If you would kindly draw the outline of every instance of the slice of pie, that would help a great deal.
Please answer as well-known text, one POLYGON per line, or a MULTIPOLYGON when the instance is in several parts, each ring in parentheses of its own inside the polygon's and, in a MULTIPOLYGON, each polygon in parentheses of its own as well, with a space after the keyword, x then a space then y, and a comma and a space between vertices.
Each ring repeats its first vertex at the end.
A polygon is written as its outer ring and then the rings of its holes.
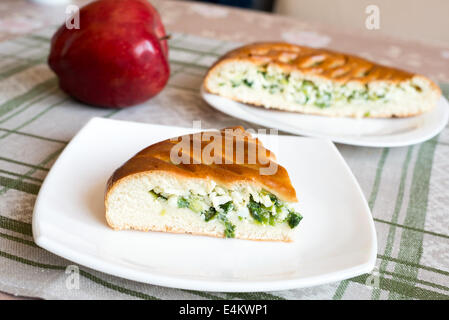
POLYGON ((295 191, 292 186, 286 169, 276 163, 274 154, 263 147, 262 143, 240 127, 187 135, 163 141, 152 145, 139 152, 114 172, 108 182, 105 196, 106 220, 111 227, 118 230, 127 229, 146 231, 157 231, 256 240, 291 241, 294 231, 303 217, 291 207, 297 200, 295 191))
POLYGON ((226 54, 211 67, 204 80, 204 87, 207 92, 222 96, 240 102, 272 109, 329 116, 364 117, 406 117, 420 114, 433 108, 441 95, 441 89, 433 82, 424 76, 377 64, 356 56, 331 51, 324 49, 318 49, 284 43, 256 43, 238 48, 226 54))

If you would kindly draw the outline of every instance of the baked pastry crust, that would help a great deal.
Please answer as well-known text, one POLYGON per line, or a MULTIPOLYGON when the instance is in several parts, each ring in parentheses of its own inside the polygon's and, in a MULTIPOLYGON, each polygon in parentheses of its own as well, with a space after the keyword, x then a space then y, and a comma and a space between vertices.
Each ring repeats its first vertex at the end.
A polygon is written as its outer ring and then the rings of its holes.
MULTIPOLYGON (((210 70, 214 69, 217 65, 226 60, 232 59, 237 60, 247 60, 261 65, 266 64, 275 64, 286 71, 301 71, 302 73, 321 77, 327 80, 331 80, 343 83, 350 81, 355 81, 364 84, 373 81, 386 81, 394 83, 413 78, 416 74, 399 69, 381 65, 357 56, 333 51, 326 49, 308 47, 279 42, 267 43, 269 42, 260 42, 247 45, 230 51, 213 64, 210 70)), ((432 82, 435 90, 441 91, 437 85, 432 82)), ((417 75, 421 77, 425 76, 417 75)))
MULTIPOLYGON (((168 139, 145 148, 134 156, 114 172, 108 181, 105 198, 107 204, 107 198, 112 190, 121 180, 133 175, 151 172, 166 172, 173 175, 180 179, 209 179, 226 187, 239 183, 253 183, 260 186, 285 201, 292 202, 297 202, 296 193, 285 168, 275 162, 275 155, 263 146, 261 142, 241 127, 224 128, 219 131, 208 131, 199 133, 203 135, 219 134, 222 138, 222 153, 216 156, 222 159, 221 164, 213 163, 205 163, 204 159, 198 158, 192 147, 188 155, 189 163, 173 164, 170 157, 171 151, 174 145, 186 138, 193 142, 194 134, 182 136, 175 139, 168 139), (225 133, 228 137, 233 134, 232 142, 233 146, 231 152, 225 152, 225 133), (260 175, 260 169, 267 168, 274 165, 278 168, 274 174, 266 175, 260 175), (249 150, 256 150, 256 145, 258 149, 255 164, 248 163, 248 156, 249 150), (239 146, 243 146, 244 154, 244 159, 238 159, 235 154, 239 146)), ((201 141, 201 156, 206 146, 212 141, 201 141)))
MULTIPOLYGON (((412 73, 399 69, 381 65, 357 56, 333 51, 326 49, 319 49, 279 42, 262 42, 250 44, 233 50, 223 56, 211 66, 206 75, 203 84, 206 91, 215 94, 220 94, 209 85, 209 81, 216 70, 226 63, 233 62, 251 63, 260 67, 274 66, 285 73, 298 72, 307 77, 321 81, 341 85, 349 83, 362 86, 376 82, 392 85, 411 80, 430 84, 431 98, 420 110, 410 110, 410 112, 402 110, 399 114, 379 113, 369 117, 404 117, 416 115, 432 108, 441 94, 441 90, 433 81, 422 75, 412 73)), ((228 94, 227 98, 252 105, 270 108, 283 109, 272 106, 266 106, 263 100, 257 101, 246 101, 237 96, 228 94)), ((336 116, 341 116, 326 111, 311 109, 304 113, 336 116)))

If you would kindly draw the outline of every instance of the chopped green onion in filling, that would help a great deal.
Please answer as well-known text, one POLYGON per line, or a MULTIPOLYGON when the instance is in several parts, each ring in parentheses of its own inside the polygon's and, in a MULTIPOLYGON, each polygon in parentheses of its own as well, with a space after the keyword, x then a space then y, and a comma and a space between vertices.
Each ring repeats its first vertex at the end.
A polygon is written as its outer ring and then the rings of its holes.
POLYGON ((209 209, 203 212, 204 218, 206 222, 212 220, 217 214, 217 212, 215 208, 214 207, 210 207, 209 209))
POLYGON ((234 209, 234 206, 232 201, 229 201, 225 203, 220 205, 220 208, 226 213, 230 212, 229 211, 234 209))
MULTIPOLYGON (((382 87, 376 86, 372 87, 366 86, 353 86, 346 84, 330 85, 325 83, 321 84, 313 81, 290 76, 291 74, 263 65, 255 73, 250 70, 237 70, 229 72, 224 76, 220 86, 229 85, 234 89, 243 85, 250 89, 263 90, 272 95, 279 94, 286 95, 286 98, 299 104, 306 105, 312 105, 319 108, 327 108, 335 104, 358 103, 364 103, 368 101, 383 103, 391 101, 395 90, 406 90, 399 85, 382 87)), ((411 89, 419 93, 422 89, 417 86, 410 85, 411 89)), ((366 76, 362 73, 361 76, 366 76)))
POLYGON ((149 192, 155 200, 166 202, 179 208, 188 209, 201 215, 206 222, 216 219, 224 224, 224 233, 227 238, 231 238, 235 237, 236 226, 230 221, 237 218, 241 221, 247 220, 258 224, 275 226, 282 223, 286 223, 292 229, 298 225, 302 218, 300 214, 289 208, 287 204, 282 201, 274 195, 265 190, 250 195, 246 200, 242 199, 238 203, 233 196, 232 192, 218 187, 208 195, 189 194, 182 196, 178 196, 150 190, 149 192), (246 209, 246 216, 244 213, 246 209))
POLYGON ((266 224, 267 223, 269 218, 270 212, 267 208, 260 203, 254 201, 252 194, 250 197, 250 201, 247 205, 251 216, 258 222, 262 224, 266 224))
POLYGON ((152 190, 150 190, 149 193, 156 199, 158 199, 167 200, 168 198, 160 194, 159 194, 152 190))
POLYGON ((234 238, 235 236, 235 225, 234 225, 228 221, 224 221, 225 225, 225 237, 228 238, 234 238))
POLYGON ((178 208, 187 208, 189 207, 189 203, 187 199, 183 197, 179 197, 178 202, 177 201, 178 208))
POLYGON ((253 82, 246 79, 243 80, 243 84, 244 84, 249 87, 252 87, 253 83, 253 82))
POLYGON ((302 216, 299 214, 295 212, 291 211, 289 211, 289 215, 288 216, 287 221, 289 225, 292 229, 296 227, 300 222, 302 220, 302 216))

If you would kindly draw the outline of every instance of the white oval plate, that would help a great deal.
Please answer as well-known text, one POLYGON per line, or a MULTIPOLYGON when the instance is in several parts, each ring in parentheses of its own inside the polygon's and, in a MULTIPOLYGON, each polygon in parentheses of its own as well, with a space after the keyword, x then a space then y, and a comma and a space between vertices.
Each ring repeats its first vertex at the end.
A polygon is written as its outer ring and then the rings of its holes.
POLYGON ((339 118, 301 114, 297 113, 272 110, 251 106, 206 92, 202 86, 201 93, 204 100, 215 109, 234 117, 271 128, 276 128, 285 132, 313 137, 326 138, 338 143, 361 146, 374 147, 397 147, 411 145, 425 141, 437 135, 447 124, 449 117, 449 103, 444 97, 440 99, 436 107, 431 111, 415 117, 386 119, 367 119, 339 118))
POLYGON ((240 292, 279 290, 311 286, 353 277, 371 271, 374 266, 377 250, 376 232, 369 208, 360 188, 349 168, 333 143, 328 140, 286 136, 271 137, 259 135, 260 140, 277 155, 279 162, 287 169, 300 200, 299 208, 304 217, 298 227, 296 241, 289 243, 248 241, 156 232, 114 231, 106 224, 103 199, 106 182, 114 170, 144 147, 167 138, 193 132, 191 129, 94 118, 71 141, 51 169, 41 188, 35 205, 32 225, 34 240, 41 247, 76 263, 107 273, 132 280, 169 287, 207 291, 240 292))

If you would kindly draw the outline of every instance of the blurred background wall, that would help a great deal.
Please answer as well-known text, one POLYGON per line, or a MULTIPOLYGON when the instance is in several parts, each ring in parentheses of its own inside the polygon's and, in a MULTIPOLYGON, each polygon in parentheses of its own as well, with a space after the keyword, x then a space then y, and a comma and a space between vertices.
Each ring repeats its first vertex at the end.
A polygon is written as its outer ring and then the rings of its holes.
POLYGON ((364 9, 369 5, 378 5, 380 12, 380 27, 379 32, 408 38, 435 41, 449 43, 449 0, 277 0, 274 6, 275 12, 304 20, 313 21, 349 28, 364 29, 367 15, 364 9))
POLYGON ((270 11, 302 20, 338 26, 348 29, 365 29, 365 22, 367 15, 364 9, 369 5, 378 5, 380 12, 380 29, 375 31, 376 32, 418 40, 437 42, 449 44, 449 0, 202 0, 200 1, 250 8, 259 10, 270 11))

